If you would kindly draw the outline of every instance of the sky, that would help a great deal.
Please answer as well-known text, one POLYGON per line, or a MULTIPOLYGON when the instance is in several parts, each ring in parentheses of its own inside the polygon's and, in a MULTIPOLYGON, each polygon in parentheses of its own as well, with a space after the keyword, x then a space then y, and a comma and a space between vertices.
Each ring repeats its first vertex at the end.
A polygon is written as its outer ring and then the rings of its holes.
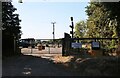
POLYGON ((55 25, 55 39, 63 38, 64 37, 64 33, 70 33, 71 29, 71 28, 68 26, 72 24, 71 23, 70 17, 73 17, 73 20, 74 24, 82 20, 86 20, 87 18, 86 11, 85 13, 86 8, 85 8, 88 4, 88 2, 87 1, 83 2, 80 1, 76 2, 72 0, 71 0, 64 2, 66 0, 62 0, 61 3, 59 0, 54 2, 55 1, 51 2, 46 0, 43 2, 39 0, 38 1, 38 2, 35 0, 35 2, 30 0, 30 2, 28 1, 23 1, 23 3, 18 3, 18 1, 14 0, 12 2, 15 8, 17 8, 17 10, 18 11, 14 12, 19 14, 19 18, 22 20, 20 24, 22 33, 23 33, 21 37, 23 40, 23 38, 27 38, 44 39, 52 39, 53 37, 53 33, 52 35, 53 29, 53 24, 50 23, 52 22, 56 22, 55 25))

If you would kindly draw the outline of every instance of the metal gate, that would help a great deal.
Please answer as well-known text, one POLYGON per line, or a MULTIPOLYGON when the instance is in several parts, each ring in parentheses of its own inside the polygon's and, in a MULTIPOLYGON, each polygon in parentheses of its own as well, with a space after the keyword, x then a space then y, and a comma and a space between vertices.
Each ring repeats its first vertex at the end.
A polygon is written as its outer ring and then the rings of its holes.
POLYGON ((35 39, 35 41, 34 46, 36 47, 32 47, 33 45, 26 48, 21 48, 21 52, 24 54, 62 54, 62 39, 53 39, 55 40, 51 39, 35 39), (38 44, 41 45, 41 49, 39 49, 38 44))
POLYGON ((98 51, 96 50, 103 52, 100 54, 105 55, 112 52, 116 52, 116 51, 118 47, 118 38, 64 38, 63 41, 63 54, 66 55, 75 55, 73 54, 78 55, 86 55, 84 53, 90 50, 91 48, 91 50, 95 50, 98 51), (97 46, 100 46, 98 47, 94 47, 96 44, 93 45, 93 43, 97 43, 97 46), (113 43, 114 41, 114 45, 113 43), (110 46, 111 45, 113 46, 110 46))
POLYGON ((93 50, 97 50, 95 51, 101 54, 99 55, 101 55, 116 54, 112 52, 116 52, 116 51, 118 47, 118 43, 119 39, 117 38, 71 38, 69 34, 65 33, 65 38, 63 38, 63 50, 62 48, 63 55, 66 55, 64 56, 69 55, 87 55, 85 54, 89 52, 87 51, 93 50), (99 47, 92 47, 95 46, 95 43, 97 43, 99 47), (94 46, 93 44, 94 41, 94 46))

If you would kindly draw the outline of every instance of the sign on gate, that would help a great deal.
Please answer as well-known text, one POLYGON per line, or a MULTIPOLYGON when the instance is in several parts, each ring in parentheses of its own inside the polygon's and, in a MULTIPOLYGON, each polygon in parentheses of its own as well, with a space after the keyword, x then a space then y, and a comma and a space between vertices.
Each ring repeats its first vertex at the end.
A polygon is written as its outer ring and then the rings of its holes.
POLYGON ((100 43, 98 42, 93 41, 92 44, 92 49, 100 49, 100 43))
POLYGON ((82 43, 72 43, 72 48, 82 48, 82 43))

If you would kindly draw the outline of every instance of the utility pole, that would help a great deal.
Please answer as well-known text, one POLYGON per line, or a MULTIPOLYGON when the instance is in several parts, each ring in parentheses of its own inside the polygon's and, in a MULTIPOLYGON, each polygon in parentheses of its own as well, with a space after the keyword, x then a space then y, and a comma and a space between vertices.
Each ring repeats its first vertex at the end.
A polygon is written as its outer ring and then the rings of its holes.
POLYGON ((72 34, 72 39, 74 34, 73 28, 74 29, 73 17, 71 17, 71 24, 73 25, 70 25, 70 28, 72 28, 72 31, 70 31, 70 34, 72 34))
POLYGON ((51 22, 52 25, 53 23, 53 34, 52 32, 53 36, 53 41, 55 38, 55 23, 57 22, 51 22))
POLYGON ((53 36, 53 46, 54 48, 54 44, 55 34, 55 23, 57 22, 51 22, 52 25, 53 23, 53 34, 52 32, 53 36))

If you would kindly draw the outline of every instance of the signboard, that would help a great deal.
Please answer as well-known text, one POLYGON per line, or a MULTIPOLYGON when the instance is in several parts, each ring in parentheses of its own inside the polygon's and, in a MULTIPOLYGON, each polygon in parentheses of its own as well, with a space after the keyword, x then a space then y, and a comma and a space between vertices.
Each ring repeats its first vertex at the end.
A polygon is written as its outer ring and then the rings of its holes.
POLYGON ((82 43, 72 43, 72 48, 82 48, 82 43))
POLYGON ((98 42, 94 42, 93 40, 92 45, 92 49, 100 49, 100 43, 98 42))

